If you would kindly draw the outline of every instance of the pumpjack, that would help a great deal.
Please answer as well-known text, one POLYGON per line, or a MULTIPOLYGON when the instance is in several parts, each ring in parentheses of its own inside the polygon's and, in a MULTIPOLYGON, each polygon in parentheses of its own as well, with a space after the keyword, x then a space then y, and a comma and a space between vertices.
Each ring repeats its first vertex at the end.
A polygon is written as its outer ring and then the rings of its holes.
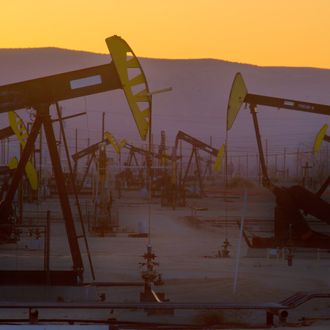
MULTIPOLYGON (((145 166, 146 164, 149 151, 135 146, 131 144, 127 143, 124 146, 129 152, 128 158, 126 162, 127 167, 128 166, 145 166), (141 155, 142 157, 143 162, 141 164, 138 160, 137 155, 141 155)), ((161 141, 159 146, 158 153, 152 152, 151 151, 151 156, 154 158, 158 159, 159 163, 159 165, 164 165, 165 162, 171 158, 167 153, 166 155, 166 148, 167 150, 165 139, 165 131, 161 131, 161 141)))
MULTIPOLYGON (((119 144, 110 132, 106 131, 104 134, 104 139, 79 151, 72 155, 72 157, 75 163, 75 173, 77 173, 77 167, 78 160, 88 156, 87 164, 82 178, 79 184, 78 192, 81 192, 90 169, 92 163, 94 162, 96 166, 96 180, 94 180, 93 198, 94 204, 94 211, 92 215, 93 219, 89 223, 89 230, 102 236, 108 233, 112 233, 117 230, 118 224, 112 217, 112 206, 113 198, 110 185, 109 170, 108 163, 109 159, 106 152, 106 146, 111 144, 116 152, 116 153, 120 154, 121 148, 126 144, 126 140, 121 140, 119 144)), ((116 187, 117 182, 116 180, 115 185, 116 187)))
POLYGON ((102 144, 105 146, 109 143, 106 139, 104 139, 87 147, 75 153, 71 156, 74 162, 74 171, 77 188, 78 193, 81 193, 84 187, 86 179, 88 176, 91 167, 93 163, 94 162, 95 162, 97 158, 97 154, 102 144), (82 177, 79 181, 78 179, 78 161, 83 158, 87 157, 87 163, 82 177))
POLYGON ((112 206, 112 195, 110 190, 108 186, 108 170, 107 172, 108 159, 105 148, 105 144, 100 144, 98 153, 97 170, 98 174, 97 177, 97 188, 95 196, 94 215, 95 220, 93 225, 91 229, 96 232, 103 237, 107 233, 113 232, 117 226, 114 222, 111 214, 112 206))
MULTIPOLYGON (((143 170, 145 169, 150 158, 157 159, 161 168, 165 166, 166 161, 172 160, 172 156, 166 154, 166 147, 164 143, 164 133, 162 133, 161 143, 159 148, 158 153, 148 151, 142 148, 137 147, 127 142, 123 147, 129 151, 128 157, 125 163, 126 168, 121 172, 117 174, 117 180, 120 180, 121 184, 125 182, 125 186, 130 188, 133 187, 142 188, 145 184, 146 181, 144 177, 145 177, 143 170), (134 168, 134 166, 140 169, 137 175, 134 175, 130 167, 134 168), (142 156, 142 161, 139 162, 137 155, 142 156)), ((152 184, 152 193, 155 197, 156 191, 161 190, 163 186, 164 176, 166 176, 166 170, 160 170, 158 174, 153 167, 152 172, 153 181, 152 184)))
POLYGON ((146 162, 148 155, 148 151, 142 148, 137 147, 127 142, 123 147, 129 151, 127 160, 124 162, 125 169, 116 175, 117 184, 118 188, 123 186, 129 188, 129 189, 134 188, 140 189, 144 186, 146 181, 145 178, 144 168, 146 167, 146 162), (136 171, 132 170, 134 167, 138 168, 138 175, 135 174, 136 171), (142 156, 142 162, 139 162, 137 155, 142 156))
MULTIPOLYGON (((109 142, 106 138, 100 142, 94 144, 72 155, 76 165, 77 161, 85 156, 90 156, 87 162, 87 166, 78 187, 78 193, 81 193, 92 162, 94 161, 96 165, 96 177, 93 192, 94 212, 92 212, 92 220, 89 219, 89 230, 102 236, 113 231, 116 226, 113 221, 111 214, 112 204, 112 197, 109 185, 108 174, 108 158, 106 152, 106 146, 109 142)), ((75 175, 75 179, 77 179, 77 175, 75 175)))
MULTIPOLYGON (((141 137, 145 140, 149 127, 149 114, 151 110, 151 100, 148 87, 144 73, 137 58, 132 50, 124 40, 117 36, 105 39, 113 60, 108 64, 82 69, 0 86, 0 113, 24 109, 33 109, 35 113, 35 119, 23 150, 17 167, 8 183, 8 189, 0 205, 0 235, 9 237, 16 231, 16 225, 13 215, 13 201, 19 184, 23 176, 25 167, 31 156, 36 139, 42 128, 44 129, 57 188, 72 261, 72 270, 0 270, 0 284, 24 284, 43 285, 47 284, 58 285, 80 285, 83 281, 84 267, 79 245, 76 227, 71 208, 56 142, 50 111, 50 108, 54 103, 59 110, 58 102, 70 99, 118 89, 123 89, 141 137), (132 77, 131 69, 139 73, 132 77), (134 91, 139 84, 139 93, 134 91)), ((88 247, 82 220, 81 222, 83 235, 88 251, 88 247)), ((73 173, 71 168, 71 180, 74 185, 73 173)), ((92 274, 94 278, 90 256, 89 257, 92 274)))
POLYGON ((75 153, 71 156, 74 162, 74 172, 76 181, 78 185, 78 193, 80 193, 84 187, 85 182, 90 170, 92 164, 97 162, 98 158, 100 158, 100 151, 102 146, 103 153, 105 151, 105 147, 110 144, 113 144, 112 137, 111 133, 106 131, 104 134, 104 138, 100 141, 89 146, 75 153), (80 181, 78 182, 77 172, 78 168, 78 161, 84 157, 88 157, 87 162, 84 173, 80 181))
MULTIPOLYGON (((0 192, 0 202, 3 198, 3 196, 8 188, 8 183, 10 179, 10 177, 13 171, 8 165, 2 165, 0 168, 1 187, 0 192)), ((0 140, 2 140, 10 137, 15 134, 14 133, 14 132, 10 126, 7 127, 2 129, 0 129, 0 140)), ((2 237, 0 237, 0 242, 2 241, 2 237)), ((5 235, 4 239, 7 240, 7 238, 5 235)))
MULTIPOLYGON (((330 143, 330 136, 325 133, 327 133, 328 125, 326 124, 322 126, 315 138, 314 142, 313 151, 314 155, 318 152, 320 148, 323 141, 330 143)), ((330 175, 323 184, 319 191, 319 196, 320 194, 320 197, 330 184, 330 175)))
POLYGON ((202 196, 205 194, 203 181, 206 175, 207 170, 211 169, 211 163, 209 159, 206 166, 203 172, 201 162, 199 155, 199 151, 202 151, 212 156, 217 157, 221 151, 201 141, 182 131, 179 131, 176 136, 175 145, 175 152, 177 155, 178 144, 179 146, 179 141, 183 141, 190 144, 192 147, 191 153, 183 177, 181 173, 179 181, 179 186, 185 189, 186 184, 188 175, 192 164, 192 161, 194 158, 196 167, 195 174, 198 182, 199 192, 197 195, 202 196))
POLYGON ((262 237, 254 236, 251 241, 245 232, 244 236, 249 247, 256 248, 291 248, 296 247, 330 249, 330 236, 312 230, 307 221, 306 215, 310 215, 330 225, 330 204, 321 197, 324 192, 330 184, 330 177, 323 183, 318 192, 314 193, 299 185, 288 187, 276 186, 269 178, 263 150, 256 108, 259 106, 266 106, 306 112, 325 115, 330 115, 330 106, 326 105, 281 98, 252 94, 248 93, 246 86, 241 74, 237 73, 233 82, 228 104, 227 113, 227 131, 231 129, 238 113, 243 103, 247 104, 253 120, 262 172, 262 184, 273 193, 276 199, 276 204, 274 212, 274 237, 262 237))

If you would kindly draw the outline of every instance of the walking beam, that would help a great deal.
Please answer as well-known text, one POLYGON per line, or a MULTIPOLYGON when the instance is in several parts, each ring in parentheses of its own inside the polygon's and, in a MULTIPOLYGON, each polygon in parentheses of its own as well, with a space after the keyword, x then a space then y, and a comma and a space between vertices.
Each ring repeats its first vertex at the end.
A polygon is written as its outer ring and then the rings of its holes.
POLYGON ((266 96, 255 94, 248 93, 247 88, 241 73, 236 73, 232 86, 229 98, 227 110, 227 132, 231 129, 239 111, 244 103, 251 105, 255 107, 259 105, 264 106, 293 110, 326 115, 330 115, 330 105, 326 105, 322 104, 314 103, 282 98, 266 96))

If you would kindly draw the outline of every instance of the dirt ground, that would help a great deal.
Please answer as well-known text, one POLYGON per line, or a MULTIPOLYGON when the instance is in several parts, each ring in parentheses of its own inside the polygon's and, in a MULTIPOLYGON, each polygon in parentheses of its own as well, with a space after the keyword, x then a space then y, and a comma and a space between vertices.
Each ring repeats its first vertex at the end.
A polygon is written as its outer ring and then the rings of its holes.
MULTIPOLYGON (((143 261, 142 255, 146 252, 148 239, 128 237, 127 232, 147 232, 149 222, 151 235, 150 241, 159 263, 158 271, 162 274, 165 285, 155 288, 156 292, 162 291, 171 302, 192 302, 261 304, 278 302, 298 292, 330 293, 330 253, 313 251, 307 254, 297 252, 290 268, 284 258, 274 256, 272 251, 264 251, 254 254, 243 241, 241 245, 237 286, 234 293, 234 281, 239 239, 239 228, 232 225, 229 219, 253 218, 258 219, 271 219, 273 215, 274 200, 272 195, 261 189, 248 190, 247 208, 244 210, 242 190, 236 189, 224 196, 221 192, 216 196, 199 199, 189 199, 186 207, 171 208, 161 207, 159 199, 155 198, 150 202, 139 192, 124 192, 122 199, 116 199, 114 205, 114 216, 118 217, 121 232, 114 236, 99 237, 91 234, 88 238, 97 281, 141 281, 139 262, 143 261), (225 239, 230 241, 230 258, 215 258, 225 239)), ((65 301, 99 301, 100 294, 104 293, 108 302, 138 302, 141 288, 91 288, 1 287, 1 301, 56 301, 59 296, 65 301)), ((265 312, 249 311, 194 311, 177 311, 174 315, 148 316, 144 312, 130 311, 114 311, 110 316, 121 320, 134 320, 150 322, 203 324, 227 322, 233 324, 265 324, 265 312)), ((13 269, 41 267, 43 262, 40 246, 27 237, 15 244, 0 246, 1 269, 13 269)), ((292 325, 309 325, 308 329, 330 329, 330 299, 317 299, 309 302, 289 312, 288 322, 292 325)), ((51 269, 69 269, 71 262, 63 224, 55 215, 52 223, 51 269)), ((52 215, 58 214, 59 208, 55 199, 50 199, 38 205, 32 204, 26 206, 27 212, 37 211, 42 213, 48 209, 52 209, 52 215)), ((85 282, 91 281, 86 252, 82 240, 80 244, 85 264, 85 282)), ((109 312, 99 312, 86 311, 83 316, 90 318, 109 317, 109 312)), ((1 318, 11 315, 18 317, 26 316, 26 311, 8 311, 1 311, 1 318)), ((89 200, 85 198, 81 202, 84 212, 89 208, 89 200)), ((74 310, 75 315, 81 316, 81 312, 74 310)), ((68 317, 67 312, 63 312, 63 318, 68 317)), ((52 315, 50 311, 46 311, 47 315, 52 315)), ((282 329, 286 328, 277 324, 282 329)))

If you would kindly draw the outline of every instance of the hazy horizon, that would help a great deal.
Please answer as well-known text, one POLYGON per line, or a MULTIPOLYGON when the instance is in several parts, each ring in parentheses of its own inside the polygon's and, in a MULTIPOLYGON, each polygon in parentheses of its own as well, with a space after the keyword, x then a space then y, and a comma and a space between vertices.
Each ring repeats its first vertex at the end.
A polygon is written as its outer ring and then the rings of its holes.
MULTIPOLYGON (((330 69, 271 67, 263 67, 212 59, 186 60, 149 59, 140 57, 151 91, 169 87, 173 88, 172 92, 157 95, 153 99, 153 125, 154 143, 159 144, 161 130, 165 130, 169 147, 173 144, 177 131, 181 130, 207 143, 211 140, 214 147, 220 147, 225 140, 225 129, 227 102, 233 78, 238 71, 243 74, 249 92, 259 94, 324 104, 330 104, 328 89, 330 82, 330 69)), ((130 142, 139 146, 146 144, 139 137, 133 119, 122 91, 118 90, 60 102, 65 115, 85 111, 89 115, 66 121, 66 132, 73 151, 75 130, 78 129, 78 149, 86 147, 88 143, 100 141, 102 112, 106 113, 105 127, 118 139, 126 138, 130 142)), ((110 55, 102 55, 89 52, 79 52, 57 48, 39 49, 32 48, 27 50, 19 49, 8 51, 0 50, 0 69, 2 73, 0 80, 1 85, 107 63, 111 60, 110 55)), ((311 150, 315 135, 322 125, 329 122, 328 116, 317 115, 295 111, 281 110, 261 106, 258 113, 263 142, 267 141, 269 153, 283 153, 284 148, 288 152, 294 152, 298 149, 311 150)), ((235 155, 255 154, 257 150, 254 131, 249 112, 243 107, 229 135, 230 152, 235 155)), ((2 127, 7 125, 6 114, 2 114, 2 127)))

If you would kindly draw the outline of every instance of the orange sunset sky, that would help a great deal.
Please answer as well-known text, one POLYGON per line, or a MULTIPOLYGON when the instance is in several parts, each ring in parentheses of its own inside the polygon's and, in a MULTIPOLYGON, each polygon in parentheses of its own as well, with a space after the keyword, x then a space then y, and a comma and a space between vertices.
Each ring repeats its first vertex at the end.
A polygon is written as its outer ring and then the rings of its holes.
POLYGON ((238 62, 255 64, 263 66, 297 66, 330 68, 330 0, 324 0, 173 0, 93 0, 58 0, 54 1, 42 0, 11 0, 2 1, 0 15, 1 37, 0 48, 50 47, 57 47, 101 53, 107 53, 107 48, 104 41, 106 37, 116 34, 124 38, 130 45, 138 56, 157 58, 212 58, 238 62))

